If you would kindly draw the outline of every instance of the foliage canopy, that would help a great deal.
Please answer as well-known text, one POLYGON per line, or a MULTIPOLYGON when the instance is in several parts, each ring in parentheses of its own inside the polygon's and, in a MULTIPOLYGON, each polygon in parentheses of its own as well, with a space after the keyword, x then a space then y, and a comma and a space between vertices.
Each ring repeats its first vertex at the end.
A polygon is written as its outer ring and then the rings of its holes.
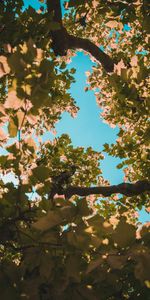
POLYGON ((149 212, 150 208, 149 196, 150 182, 149 163, 150 159, 149 144, 150 135, 149 120, 150 105, 148 92, 149 78, 149 5, 148 0, 129 1, 109 0, 70 0, 65 3, 66 13, 62 18, 60 0, 39 0, 41 7, 38 11, 29 6, 25 11, 23 0, 5 0, 0 3, 0 131, 0 144, 4 151, 0 158, 0 168, 2 176, 0 182, 0 292, 2 300, 32 299, 37 300, 60 300, 81 299, 92 300, 149 299, 150 290, 150 254, 149 223, 139 225, 137 211, 143 207, 149 212), (74 117, 78 112, 78 108, 69 91, 71 85, 74 81, 75 68, 70 69, 66 66, 79 48, 95 62, 92 73, 88 73, 88 85, 85 90, 96 89, 95 97, 102 110, 102 119, 112 127, 119 126, 118 140, 113 145, 105 144, 104 151, 113 156, 121 158, 122 162, 117 168, 123 168, 125 175, 125 182, 112 187, 103 177, 100 165, 104 154, 96 152, 91 148, 73 147, 70 138, 65 134, 58 138, 42 143, 41 138, 44 133, 55 129, 55 125, 65 110, 74 117), (13 176, 12 182, 5 183, 4 175, 13 176))

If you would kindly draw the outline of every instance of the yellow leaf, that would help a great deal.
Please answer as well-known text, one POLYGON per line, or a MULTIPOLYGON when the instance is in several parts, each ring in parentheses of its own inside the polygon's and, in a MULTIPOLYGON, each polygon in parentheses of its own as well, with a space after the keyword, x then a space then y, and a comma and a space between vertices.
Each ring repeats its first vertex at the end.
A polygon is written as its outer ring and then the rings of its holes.
POLYGON ((145 284, 147 287, 148 288, 150 288, 150 281, 148 279, 147 281, 146 279, 145 284))
POLYGON ((118 22, 114 20, 112 21, 110 21, 105 24, 107 27, 114 28, 118 26, 118 22))
POLYGON ((17 124, 15 124, 13 119, 10 119, 8 126, 8 130, 10 137, 16 137, 18 129, 16 125, 17 124))
MULTIPOLYGON (((29 138, 25 140, 25 141, 31 149, 32 147, 34 151, 37 149, 37 146, 35 142, 32 138, 29 138)), ((48 177, 49 175, 49 169, 48 171, 48 177)), ((46 171, 47 171, 47 170, 46 169, 46 171)), ((47 173, 46 172, 46 174, 47 174, 47 173)))
POLYGON ((0 142, 2 142, 6 141, 7 137, 7 136, 3 130, 1 128, 0 130, 0 142))
POLYGON ((18 129, 19 129, 23 126, 23 122, 25 113, 22 111, 18 111, 16 115, 17 115, 18 123, 18 129))
POLYGON ((7 62, 7 58, 4 56, 0 56, 0 79, 2 77, 10 72, 10 68, 7 62))
POLYGON ((18 98, 16 93, 17 92, 13 90, 9 92, 8 95, 8 96, 4 105, 5 108, 17 110, 23 105, 23 101, 18 98))

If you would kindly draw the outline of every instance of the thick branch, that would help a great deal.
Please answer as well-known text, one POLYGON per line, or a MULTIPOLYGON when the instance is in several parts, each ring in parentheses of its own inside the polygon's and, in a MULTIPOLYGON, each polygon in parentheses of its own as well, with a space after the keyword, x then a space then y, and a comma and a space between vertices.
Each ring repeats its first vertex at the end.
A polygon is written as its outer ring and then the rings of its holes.
POLYGON ((141 181, 137 181, 137 182, 132 184, 128 183, 122 183, 118 185, 107 186, 93 187, 79 187, 71 186, 66 189, 65 192, 66 197, 69 198, 74 195, 84 196, 93 195, 91 194, 98 195, 102 195, 106 197, 110 196, 113 194, 117 193, 125 195, 129 197, 139 195, 145 192, 149 192, 150 190, 150 182, 149 182, 145 180, 141 181))
POLYGON ((49 15, 52 15, 53 16, 53 20, 56 22, 60 23, 62 26, 62 16, 61 9, 60 0, 47 0, 47 7, 49 15))
POLYGON ((62 21, 62 14, 61 9, 60 0, 47 0, 47 4, 48 14, 53 17, 53 21, 58 23, 60 27, 59 29, 55 30, 53 30, 50 32, 52 40, 52 47, 54 52, 56 56, 58 55, 63 56, 67 54, 67 52, 68 46, 67 48, 68 41, 67 43, 68 38, 68 34, 66 30, 63 26, 62 21))
MULTIPOLYGON (((107 73, 112 73, 114 70, 115 61, 108 55, 92 42, 90 40, 78 37, 68 34, 67 30, 66 29, 63 25, 62 18, 62 14, 61 9, 60 0, 47 0, 47 3, 48 13, 53 16, 54 21, 59 23, 60 27, 60 29, 51 31, 52 45, 55 55, 59 55, 62 56, 67 54, 67 50, 70 49, 81 49, 86 51, 92 55, 103 67, 107 73)), ((137 96, 136 100, 135 98, 134 100, 142 102, 145 100, 138 95, 137 96)), ((132 88, 131 91, 132 93, 132 88)))
POLYGON ((103 67, 106 71, 107 72, 113 72, 114 68, 114 61, 105 53, 97 46, 90 41, 90 40, 82 38, 76 37, 75 37, 72 35, 68 35, 68 47, 74 49, 82 49, 86 51, 92 55, 95 59, 101 63, 103 67))
POLYGON ((19 247, 15 246, 13 243, 9 242, 3 242, 0 244, 6 247, 11 248, 15 251, 21 251, 26 250, 32 248, 36 248, 40 246, 44 246, 42 247, 47 246, 47 247, 49 246, 51 248, 58 249, 58 248, 62 249, 63 245, 59 244, 57 244, 46 242, 39 242, 38 244, 38 242, 34 244, 23 245, 19 247))
POLYGON ((114 68, 114 63, 112 59, 94 44, 90 41, 90 40, 77 37, 68 34, 66 29, 63 27, 62 20, 62 16, 61 9, 60 0, 47 0, 47 6, 49 15, 52 15, 54 21, 59 23, 60 27, 60 29, 55 31, 52 31, 51 34, 53 42, 52 46, 54 51, 56 55, 61 55, 59 56, 65 55, 68 49, 82 49, 86 51, 91 54, 94 58, 100 62, 106 71, 107 72, 113 72, 114 68))

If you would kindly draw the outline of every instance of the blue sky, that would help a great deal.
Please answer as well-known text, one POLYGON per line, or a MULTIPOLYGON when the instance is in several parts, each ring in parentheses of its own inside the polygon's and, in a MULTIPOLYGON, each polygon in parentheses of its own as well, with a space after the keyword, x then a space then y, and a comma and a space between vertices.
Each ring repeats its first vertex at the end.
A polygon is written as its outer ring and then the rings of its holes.
MULTIPOLYGON (((73 146, 80 146, 87 147, 92 146, 93 149, 97 151, 102 151, 104 142, 111 143, 115 142, 116 136, 118 129, 114 129, 110 128, 107 124, 103 123, 100 117, 101 110, 96 103, 94 92, 91 91, 87 92, 83 91, 86 84, 86 78, 85 71, 91 70, 93 64, 88 56, 82 52, 78 52, 76 56, 72 58, 72 63, 68 65, 70 69, 72 67, 76 68, 75 78, 77 83, 73 83, 70 91, 80 109, 76 118, 72 118, 69 113, 64 113, 60 122, 56 125, 57 137, 64 133, 68 133, 72 140, 73 146)), ((113 158, 105 154, 106 159, 101 164, 104 176, 106 179, 110 180, 111 184, 115 184, 120 183, 123 179, 123 171, 116 169, 116 165, 121 161, 119 159, 113 158)), ((47 133, 44 137, 43 141, 44 140, 51 138, 51 134, 47 133)))
MULTIPOLYGON (((72 68, 72 67, 76 68, 76 73, 75 75, 76 83, 72 84, 71 90, 70 91, 80 109, 78 113, 77 118, 73 119, 68 113, 64 113, 60 122, 56 125, 57 137, 64 133, 68 133, 72 140, 73 146, 80 146, 87 147, 92 146, 93 150, 102 151, 104 142, 111 143, 115 142, 116 136, 118 129, 112 129, 100 119, 100 108, 97 106, 94 94, 95 93, 91 91, 87 92, 83 91, 86 84, 86 77, 85 72, 91 70, 93 64, 90 59, 88 55, 86 55, 82 52, 78 52, 76 56, 72 58, 72 63, 67 67, 72 68)), ((119 159, 113 158, 105 154, 105 160, 101 164, 102 169, 104 177, 109 180, 113 184, 117 184, 123 181, 123 171, 116 169, 116 165, 121 161, 119 159)), ((38 0, 25 0, 26 8, 29 4, 37 9, 41 6, 40 5, 38 0)), ((43 141, 53 138, 51 134, 47 132, 44 136, 43 141)), ((63 4, 64 0, 62 0, 62 9, 64 13, 63 4)))
MULTIPOLYGON (((41 1, 37 0, 23 0, 25 5, 25 8, 29 6, 29 5, 36 9, 37 9, 41 8, 39 7, 45 5, 39 2, 41 1)), ((63 3, 67 0, 61 0, 62 8, 62 13, 64 13, 64 8, 63 3)))

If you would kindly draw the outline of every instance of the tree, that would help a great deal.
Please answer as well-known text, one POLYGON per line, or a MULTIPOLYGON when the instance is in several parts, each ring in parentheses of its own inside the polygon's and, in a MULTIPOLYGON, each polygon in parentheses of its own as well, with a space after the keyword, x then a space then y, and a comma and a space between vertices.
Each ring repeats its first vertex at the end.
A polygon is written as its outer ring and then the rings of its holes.
POLYGON ((148 61, 149 5, 147 0, 133 1, 125 1, 69 0, 65 5, 67 12, 62 18, 60 0, 47 0, 45 7, 41 1, 41 8, 38 12, 34 8, 23 9, 23 0, 5 0, 0 3, 0 85, 1 103, 0 121, 2 128, 0 132, 0 143, 4 150, 0 158, 0 165, 2 177, 0 183, 0 283, 1 300, 32 299, 38 300, 81 299, 94 300, 149 299, 150 278, 149 223, 138 226, 137 211, 143 207, 148 211, 150 206, 149 197, 150 186, 149 161, 149 118, 148 77, 149 72, 148 61), (104 144, 104 151, 123 160, 117 168, 124 168, 125 182, 112 187, 103 177, 100 165, 103 155, 90 148, 84 149, 80 147, 74 148, 69 137, 65 135, 42 144, 40 137, 47 131, 53 130, 63 111, 68 111, 73 117, 79 110, 69 92, 70 85, 74 82, 75 69, 67 69, 68 58, 74 55, 77 49, 81 49, 97 62, 88 78, 89 84, 85 89, 97 89, 96 97, 98 104, 103 108, 102 117, 111 126, 119 126, 118 139, 114 145, 104 144), (13 176, 12 182, 4 183, 5 174, 13 176))

